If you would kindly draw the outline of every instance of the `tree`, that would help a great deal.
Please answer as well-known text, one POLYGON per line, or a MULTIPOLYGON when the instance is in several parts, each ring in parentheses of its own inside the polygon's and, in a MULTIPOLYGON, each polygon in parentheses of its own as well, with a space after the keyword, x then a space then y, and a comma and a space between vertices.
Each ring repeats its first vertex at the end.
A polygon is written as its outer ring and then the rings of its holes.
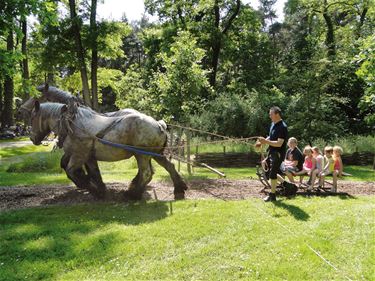
POLYGON ((96 14, 97 4, 97 0, 92 0, 91 3, 90 24, 91 46, 92 50, 91 61, 91 81, 92 101, 93 109, 98 110, 99 106, 98 101, 97 76, 98 62, 98 56, 97 39, 98 35, 97 31, 96 14))
MULTIPOLYGON (((10 70, 5 76, 4 83, 4 104, 2 113, 1 118, 1 123, 2 127, 7 126, 13 125, 14 120, 13 119, 13 104, 14 90, 13 75, 13 71, 10 70)), ((13 30, 9 28, 7 38, 7 51, 11 56, 14 51, 14 45, 13 30)))
POLYGON ((167 1, 162 1, 146 0, 145 3, 146 10, 151 14, 158 14, 161 19, 166 22, 164 24, 165 31, 169 31, 169 38, 175 36, 178 30, 187 30, 193 34, 198 38, 198 45, 207 51, 207 55, 203 62, 205 69, 210 70, 210 86, 216 87, 217 72, 223 43, 228 32, 232 27, 234 21, 238 16, 240 12, 241 0, 231 0, 221 1, 217 0, 209 1, 189 1, 185 0, 167 1))
POLYGON ((77 61, 80 70, 82 83, 83 97, 85 104, 91 107, 92 105, 89 88, 87 71, 86 67, 84 50, 83 48, 80 29, 81 22, 79 17, 77 16, 75 0, 69 0, 70 14, 71 21, 72 27, 72 31, 74 36, 76 48, 77 61))

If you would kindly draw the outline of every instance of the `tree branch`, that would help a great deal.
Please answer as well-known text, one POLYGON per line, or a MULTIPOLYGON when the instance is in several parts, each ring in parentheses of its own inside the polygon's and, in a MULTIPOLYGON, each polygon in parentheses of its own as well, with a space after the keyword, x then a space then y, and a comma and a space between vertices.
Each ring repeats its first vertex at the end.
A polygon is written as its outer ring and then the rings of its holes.
MULTIPOLYGON (((241 5, 241 1, 239 0, 236 1, 236 6, 233 13, 229 19, 227 23, 222 32, 224 34, 226 34, 228 30, 232 24, 233 20, 235 19, 239 12, 241 5)), ((229 15, 229 12, 228 13, 229 15)))

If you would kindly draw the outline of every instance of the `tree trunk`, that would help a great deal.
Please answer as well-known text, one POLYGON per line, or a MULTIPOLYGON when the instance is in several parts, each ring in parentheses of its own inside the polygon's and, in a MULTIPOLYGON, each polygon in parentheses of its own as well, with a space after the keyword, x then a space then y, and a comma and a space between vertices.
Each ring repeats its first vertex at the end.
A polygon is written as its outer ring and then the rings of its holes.
POLYGON ((54 75, 54 74, 49 72, 47 75, 47 82, 49 85, 53 85, 55 84, 54 75))
POLYGON ((70 15, 72 22, 72 30, 75 40, 77 56, 79 66, 81 75, 81 78, 83 90, 83 98, 86 105, 91 107, 91 103, 87 71, 85 61, 84 52, 82 44, 81 36, 80 31, 79 19, 76 13, 76 9, 75 0, 69 0, 70 11, 70 15))
POLYGON ((325 20, 327 28, 326 39, 326 45, 328 49, 327 56, 328 54, 328 58, 334 58, 336 53, 335 43, 334 32, 334 28, 332 20, 330 16, 327 11, 323 11, 323 16, 325 20))
MULTIPOLYGON (((212 52, 213 50, 212 59, 212 65, 211 63, 212 70, 209 81, 211 86, 214 87, 215 87, 216 83, 217 70, 218 66, 220 53, 221 47, 221 38, 217 38, 216 42, 212 45, 212 52)), ((219 34, 218 36, 220 36, 219 34)))
POLYGON ((220 10, 218 0, 215 0, 214 7, 213 6, 215 19, 214 27, 211 49, 212 47, 212 60, 211 65, 212 71, 209 78, 210 85, 215 88, 216 83, 216 79, 218 64, 221 46, 221 42, 220 21, 220 10))
MULTIPOLYGON (((4 86, 4 105, 1 118, 2 127, 9 126, 13 125, 13 104, 14 88, 13 77, 9 75, 5 75, 4 86)), ((7 37, 7 50, 10 54, 14 51, 13 32, 11 29, 7 37)))
MULTIPOLYGON (((2 116, 3 104, 3 81, 0 77, 0 117, 2 116)), ((1 119, 0 122, 1 124, 1 119)))
POLYGON ((228 13, 222 21, 224 22, 227 18, 225 25, 223 22, 221 29, 220 26, 220 14, 219 1, 215 0, 214 7, 213 6, 214 11, 215 21, 215 30, 213 35, 211 49, 212 47, 212 62, 211 66, 212 70, 209 81, 211 86, 214 87, 216 86, 216 80, 217 72, 219 61, 220 53, 222 45, 222 39, 227 32, 230 28, 234 20, 237 16, 239 12, 241 4, 241 0, 236 0, 236 5, 233 10, 229 10, 228 13), (229 16, 230 12, 232 14, 229 16))
POLYGON ((24 93, 25 93, 24 98, 25 101, 29 99, 30 95, 29 90, 29 77, 30 79, 28 63, 27 50, 27 23, 26 18, 22 20, 22 31, 23 35, 22 44, 22 52, 23 56, 22 67, 23 71, 22 72, 23 79, 22 81, 24 93))
POLYGON ((91 7, 90 24, 92 43, 91 41, 92 47, 91 72, 91 87, 92 95, 93 109, 98 111, 99 107, 98 101, 97 82, 97 77, 98 61, 97 40, 97 29, 96 16, 97 4, 97 0, 92 0, 91 3, 91 7))

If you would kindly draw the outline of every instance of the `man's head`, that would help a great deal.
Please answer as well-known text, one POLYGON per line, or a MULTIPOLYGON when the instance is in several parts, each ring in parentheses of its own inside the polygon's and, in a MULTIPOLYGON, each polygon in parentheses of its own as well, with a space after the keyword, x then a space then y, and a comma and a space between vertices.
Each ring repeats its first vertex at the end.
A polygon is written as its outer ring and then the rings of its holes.
POLYGON ((269 115, 273 123, 275 123, 281 120, 281 109, 279 107, 275 106, 271 107, 269 111, 269 115))

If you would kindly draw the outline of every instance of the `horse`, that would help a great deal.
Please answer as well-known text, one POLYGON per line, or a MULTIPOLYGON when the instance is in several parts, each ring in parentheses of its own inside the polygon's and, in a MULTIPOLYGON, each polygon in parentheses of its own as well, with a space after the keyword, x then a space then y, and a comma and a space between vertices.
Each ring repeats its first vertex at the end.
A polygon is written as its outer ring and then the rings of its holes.
POLYGON ((187 186, 170 161, 163 154, 167 141, 166 124, 162 121, 157 121, 151 117, 140 113, 126 115, 118 117, 109 117, 98 113, 87 107, 74 105, 67 105, 59 103, 40 103, 37 100, 31 113, 31 122, 32 128, 30 138, 34 145, 38 145, 52 130, 64 139, 63 145, 64 155, 61 160, 61 166, 65 171, 69 179, 73 181, 78 188, 87 189, 94 195, 98 197, 105 196, 106 187, 102 180, 97 161, 118 161, 135 156, 138 167, 138 172, 125 193, 126 198, 134 200, 140 200, 147 184, 151 181, 154 172, 151 163, 151 158, 168 171, 174 184, 174 193, 175 199, 183 199, 187 186), (101 140, 112 143, 140 148, 144 153, 135 152, 103 144, 101 140), (86 166, 87 174, 83 171, 82 166, 86 166), (152 153, 150 156, 147 152, 152 153))

